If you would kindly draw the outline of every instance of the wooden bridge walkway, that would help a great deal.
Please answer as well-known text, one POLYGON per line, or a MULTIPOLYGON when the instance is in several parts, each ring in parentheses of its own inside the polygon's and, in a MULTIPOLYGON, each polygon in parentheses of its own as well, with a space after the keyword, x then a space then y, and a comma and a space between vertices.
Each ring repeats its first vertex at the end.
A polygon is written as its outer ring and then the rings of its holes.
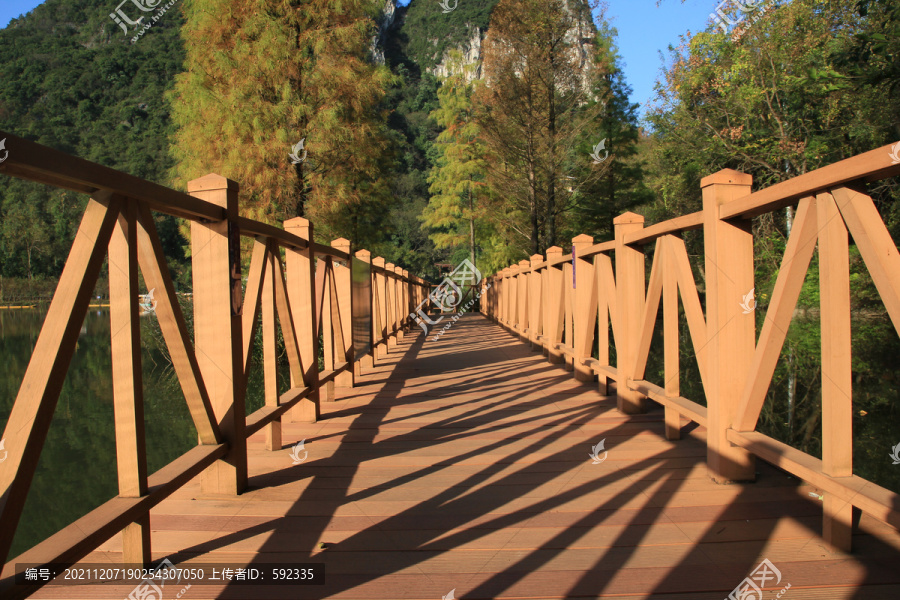
POLYGON ((642 216, 628 212, 614 219, 615 238, 597 243, 587 233, 573 237, 570 254, 557 245, 481 279, 461 265, 441 283, 431 283, 341 237, 322 244, 309 221, 298 216, 279 227, 242 217, 238 183, 212 173, 189 182, 185 194, 0 131, 9 153, 0 173, 91 195, 4 431, 0 484, 0 600, 25 598, 161 600, 129 585, 15 585, 29 566, 92 564, 156 566, 164 557, 180 568, 195 565, 325 564, 324 586, 194 585, 162 590, 167 599, 521 599, 578 598, 696 600, 894 600, 900 596, 900 495, 854 473, 851 236, 896 330, 900 331, 900 253, 866 186, 900 174, 891 146, 884 146, 754 192, 752 176, 726 168, 700 179, 701 210, 646 227, 642 216), (108 266, 118 494, 16 558, 9 555, 88 306, 105 262, 108 266), (813 255, 818 256, 821 339, 821 456, 812 456, 756 430, 813 255), (156 313, 199 443, 156 473, 148 474, 139 312, 140 278, 157 293, 156 313), (769 305, 757 309, 753 218, 797 205, 769 305), (154 213, 190 220, 193 321, 187 320, 168 268, 154 213), (437 340, 426 339, 416 325, 461 302, 460 284, 478 294, 480 315, 466 315, 437 340), (704 390, 702 399, 681 397, 681 329, 689 336, 704 390), (263 363, 265 406, 246 414, 247 380, 254 359, 263 363), (657 325, 662 328, 663 386, 646 367, 657 325), (278 338, 283 341, 292 387, 278 394, 278 338), (306 440, 299 462, 291 458, 291 447, 306 440), (602 441, 603 455, 588 455, 602 441))
MULTIPOLYGON (((192 562, 229 564, 324 562, 327 573, 325 586, 257 586, 193 585, 182 598, 290 599, 440 599, 453 590, 457 600, 566 598, 722 600, 766 557, 782 572, 782 583, 766 590, 764 599, 775 598, 787 583, 786 599, 885 600, 900 597, 900 537, 894 529, 863 514, 852 555, 829 549, 820 536, 822 503, 808 494, 817 490, 758 460, 756 484, 719 486, 707 477, 705 429, 684 420, 683 440, 666 441, 662 409, 627 417, 616 410, 615 397, 603 397, 479 314, 464 315, 439 341, 427 340, 417 327, 352 388, 338 389, 335 403, 322 403, 322 420, 314 424, 284 423, 284 451, 268 452, 261 432, 249 438, 250 490, 238 496, 201 496, 199 477, 151 510, 154 561, 165 557, 185 568, 192 562), (288 450, 302 438, 309 457, 295 466, 288 450), (609 455, 597 465, 589 457, 590 449, 603 439, 609 455)), ((130 590, 123 587, 46 586, 34 598, 124 598, 130 590)), ((86 557, 83 562, 122 564, 120 535, 86 557)))

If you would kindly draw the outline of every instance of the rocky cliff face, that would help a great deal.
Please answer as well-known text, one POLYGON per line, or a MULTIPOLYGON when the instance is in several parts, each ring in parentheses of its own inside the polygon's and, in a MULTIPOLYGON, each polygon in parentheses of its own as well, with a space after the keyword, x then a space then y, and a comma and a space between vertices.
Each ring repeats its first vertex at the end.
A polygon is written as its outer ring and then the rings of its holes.
MULTIPOLYGON (((473 25, 469 39, 456 49, 462 53, 464 66, 472 65, 474 68, 465 70, 465 79, 469 82, 482 78, 481 59, 481 55, 484 32, 481 28, 473 25)), ((444 78, 450 75, 448 66, 450 51, 444 53, 441 62, 434 67, 430 68, 429 72, 440 78, 444 78)))
MULTIPOLYGON (((441 78, 449 76, 450 53, 456 49, 463 55, 463 65, 473 67, 466 70, 466 78, 470 81, 482 78, 482 48, 490 13, 497 0, 479 2, 477 6, 460 2, 454 10, 443 14, 439 0, 412 0, 407 7, 398 7, 395 0, 385 0, 384 6, 372 47, 372 53, 375 60, 383 65, 385 58, 385 44, 396 42, 407 49, 410 59, 417 63, 421 70, 441 78)), ((586 84, 590 67, 590 51, 596 33, 589 6, 585 0, 566 0, 566 5, 573 19, 573 26, 566 37, 573 50, 586 84)))
POLYGON ((377 23, 376 33, 372 40, 371 53, 374 60, 377 64, 384 64, 385 60, 384 51, 384 47, 387 36, 393 28, 397 11, 396 0, 385 0, 381 15, 377 23))

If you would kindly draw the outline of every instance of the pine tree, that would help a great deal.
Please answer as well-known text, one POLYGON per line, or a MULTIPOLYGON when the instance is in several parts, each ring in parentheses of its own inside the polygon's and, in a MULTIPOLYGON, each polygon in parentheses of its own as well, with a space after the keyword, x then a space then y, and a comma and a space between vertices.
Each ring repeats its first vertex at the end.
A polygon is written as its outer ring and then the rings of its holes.
POLYGON ((479 130, 472 113, 473 84, 467 82, 475 66, 464 65, 461 53, 455 51, 451 56, 450 65, 451 75, 444 80, 438 92, 440 106, 430 115, 443 129, 437 138, 436 148, 439 158, 428 179, 432 196, 420 220, 432 230, 431 237, 437 248, 455 248, 468 245, 470 260, 476 265, 476 226, 488 197, 485 175, 484 145, 479 138, 479 130))
POLYGON ((644 174, 639 152, 640 131, 637 114, 638 104, 630 102, 631 87, 626 82, 615 43, 616 32, 601 13, 599 17, 592 85, 591 104, 601 111, 581 141, 583 159, 576 161, 577 180, 583 182, 576 194, 577 233, 588 233, 599 239, 612 239, 612 219, 625 211, 652 200, 652 194, 643 182, 644 174), (593 158, 587 160, 592 150, 601 142, 605 148, 595 154, 603 160, 599 163, 593 158))
POLYGON ((181 183, 213 171, 240 182, 245 213, 271 222, 298 215, 314 218, 331 235, 345 235, 357 241, 378 231, 378 215, 371 204, 388 201, 384 173, 390 164, 384 126, 385 110, 379 105, 392 78, 386 67, 374 65, 369 56, 376 9, 375 0, 347 0, 338 4, 327 0, 313 0, 300 4, 287 0, 196 0, 185 5, 186 23, 182 33, 187 43, 186 72, 178 76, 171 98, 174 120, 178 127, 174 148, 177 180, 181 183), (288 155, 300 140, 305 142, 297 157, 306 159, 294 165, 288 155))

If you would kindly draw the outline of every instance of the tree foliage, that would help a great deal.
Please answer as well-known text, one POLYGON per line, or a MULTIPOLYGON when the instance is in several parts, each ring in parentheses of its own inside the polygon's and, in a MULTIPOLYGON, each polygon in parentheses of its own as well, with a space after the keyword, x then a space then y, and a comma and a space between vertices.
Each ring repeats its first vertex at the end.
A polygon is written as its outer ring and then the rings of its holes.
POLYGON ((501 0, 494 9, 484 49, 485 85, 481 86, 476 101, 479 107, 478 121, 488 150, 489 178, 493 190, 506 200, 509 227, 528 242, 523 245, 531 253, 539 253, 558 243, 562 217, 571 207, 570 190, 582 182, 572 183, 572 165, 578 161, 578 142, 599 115, 599 105, 592 101, 589 90, 596 73, 590 56, 596 51, 592 43, 582 43, 586 34, 593 36, 593 24, 583 3, 568 3, 564 0, 501 0))
POLYGON ((350 0, 339 4, 323 0, 298 4, 285 0, 234 2, 222 0, 197 0, 187 5, 184 37, 188 45, 184 73, 178 77, 172 96, 177 133, 174 146, 177 178, 180 182, 214 171, 241 183, 246 214, 272 222, 299 215, 310 217, 330 236, 344 235, 364 244, 377 235, 377 206, 388 202, 387 171, 390 163, 381 102, 392 77, 387 69, 373 64, 368 58, 377 5, 371 0, 350 0), (294 164, 288 154, 303 139, 307 159, 294 164))
MULTIPOLYGON (((756 190, 894 142, 900 134, 894 115, 900 114, 899 98, 889 92, 896 81, 896 42, 885 31, 897 27, 895 4, 878 2, 795 0, 772 3, 765 12, 752 14, 726 34, 712 25, 705 31, 683 38, 680 47, 670 49, 671 59, 657 88, 657 102, 648 114, 653 133, 642 150, 648 162, 647 183, 658 199, 641 209, 653 222, 700 209, 700 178, 727 167, 752 174, 756 190)), ((900 344, 857 247, 851 245, 850 260, 855 473, 892 489, 900 489, 900 480, 879 456, 888 452, 886 430, 900 422, 900 392, 890 360, 900 344)), ((822 385, 818 274, 818 257, 813 257, 760 420, 759 430, 813 455, 820 456, 823 442, 821 427, 822 385)), ((762 215, 753 220, 759 331, 782 261, 793 213, 791 209, 762 215)), ((900 188, 894 179, 866 185, 896 242, 899 232, 897 210, 900 188)), ((698 287, 704 288, 701 239, 685 234, 698 276, 698 287)), ((683 378, 685 397, 703 397, 695 380, 683 378)))
MULTIPOLYGON (((21 137, 158 183, 169 184, 167 173, 172 163, 168 155, 168 137, 171 131, 168 107, 163 96, 182 64, 184 51, 178 32, 183 21, 178 11, 170 10, 136 44, 108 16, 114 6, 104 0, 47 0, 27 15, 13 20, 0 34, 0 128, 21 137)), ((0 277, 56 277, 60 273, 86 202, 85 196, 0 175, 0 277)), ((166 218, 159 218, 160 229, 167 232, 162 241, 177 271, 183 271, 179 261, 183 241, 166 218)))
POLYGON ((484 149, 473 114, 472 97, 473 85, 467 81, 467 73, 474 69, 474 65, 463 65, 461 55, 457 53, 451 60, 451 75, 443 81, 438 93, 440 105, 431 115, 444 130, 438 135, 436 147, 440 156, 428 179, 432 195, 428 205, 422 214, 422 222, 434 231, 431 236, 438 248, 469 247, 469 259, 476 265, 476 221, 480 227, 489 193, 485 180, 486 168, 484 149))

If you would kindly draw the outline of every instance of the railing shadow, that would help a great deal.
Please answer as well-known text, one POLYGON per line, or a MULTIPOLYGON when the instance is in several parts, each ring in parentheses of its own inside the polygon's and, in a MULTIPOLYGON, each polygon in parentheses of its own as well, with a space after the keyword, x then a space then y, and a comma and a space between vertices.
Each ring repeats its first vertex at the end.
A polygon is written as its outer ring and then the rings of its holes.
MULTIPOLYGON (((601 414, 612 412, 613 401, 599 397, 580 406, 547 407, 557 399, 532 400, 536 382, 562 382, 570 376, 545 364, 525 371, 504 369, 509 358, 522 359, 528 351, 496 327, 483 341, 430 349, 421 334, 383 362, 392 374, 377 382, 404 381, 393 373, 415 361, 428 361, 430 352, 460 352, 465 363, 482 365, 487 385, 501 390, 504 395, 486 404, 471 399, 426 410, 408 418, 428 423, 384 441, 375 440, 390 408, 451 401, 457 389, 478 393, 476 381, 451 382, 436 396, 417 393, 397 398, 405 386, 372 394, 365 413, 377 417, 354 431, 353 443, 343 443, 331 457, 252 478, 254 488, 311 478, 286 517, 267 519, 169 557, 176 563, 268 533, 253 564, 264 564, 284 551, 285 540, 295 537, 297 548, 289 553, 302 561, 324 561, 332 571, 324 587, 265 586, 265 598, 316 598, 346 595, 363 585, 370 592, 377 579, 426 572, 429 589, 397 589, 383 597, 441 597, 453 586, 461 599, 534 596, 583 597, 635 592, 632 577, 641 573, 644 594, 696 593, 698 598, 723 598, 755 567, 780 519, 813 519, 820 509, 812 501, 790 499, 792 485, 772 485, 773 501, 760 503, 756 490, 779 472, 764 465, 761 482, 745 488, 713 518, 696 507, 669 506, 687 480, 677 478, 684 470, 705 464, 705 446, 691 439, 626 466, 611 459, 602 475, 571 487, 568 483, 594 465, 579 458, 587 449, 562 449, 525 464, 521 459, 573 434, 601 414), (319 513, 336 514, 341 506, 368 499, 405 484, 440 476, 451 467, 504 452, 458 481, 448 480, 447 490, 386 517, 371 517, 372 523, 317 554, 311 552, 316 541, 328 538, 331 518, 297 517, 303 506, 315 501, 319 513), (534 423, 534 429, 488 441, 483 445, 355 492, 350 486, 360 461, 398 458, 412 448, 428 448, 489 433, 499 434, 534 423), (503 531, 542 519, 549 523, 567 522, 558 534, 518 553, 515 561, 505 565, 499 553, 514 540, 503 531), (454 549, 482 544, 492 549, 470 552, 471 564, 459 565, 453 578, 419 568, 454 549), (588 553, 576 548, 601 523, 618 532, 588 553), (595 496, 598 504, 581 513, 559 509, 595 496), (633 566, 670 552, 666 567, 633 566), (567 477, 557 493, 547 496, 545 487, 567 477), (739 550, 739 554, 715 552, 713 544, 739 550), (670 542, 660 545, 658 529, 665 528, 670 542), (372 451, 361 457, 359 444, 372 444, 372 451), (752 535, 740 526, 753 518, 752 535), (562 562, 576 560, 571 569, 559 569, 562 562), (335 469, 341 470, 341 478, 328 476, 335 469), (443 414, 463 406, 462 414, 443 414), (705 531, 695 531, 701 523, 710 523, 705 531)), ((661 435, 661 418, 659 414, 624 420, 603 432, 607 439, 633 439, 636 433, 661 435)), ((472 328, 489 329, 487 324, 474 316, 456 323, 460 339, 472 328)), ((249 598, 247 586, 229 585, 218 598, 249 598)), ((866 570, 866 582, 885 582, 887 564, 866 570)), ((366 395, 370 380, 353 395, 366 395)), ((330 414, 357 415, 361 412, 340 410, 330 414)), ((333 434, 309 439, 310 445, 333 434)), ((789 579, 796 588, 804 579, 789 579)), ((792 570, 782 569, 786 581, 792 570)))

